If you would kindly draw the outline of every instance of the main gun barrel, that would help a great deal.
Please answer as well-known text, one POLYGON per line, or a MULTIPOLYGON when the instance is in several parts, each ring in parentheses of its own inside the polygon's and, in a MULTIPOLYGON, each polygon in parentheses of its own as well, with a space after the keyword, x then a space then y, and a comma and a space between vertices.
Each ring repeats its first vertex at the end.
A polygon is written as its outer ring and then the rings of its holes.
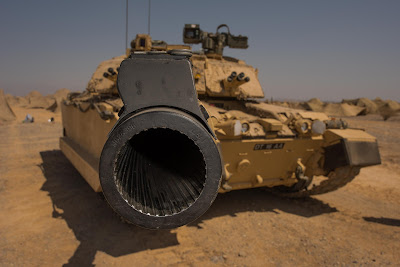
POLYGON ((192 76, 191 64, 187 57, 191 54, 186 51, 173 51, 169 54, 134 54, 122 62, 118 75, 118 90, 125 106, 118 121, 109 134, 101 155, 99 172, 102 189, 106 199, 112 208, 127 221, 149 229, 174 228, 187 224, 200 216, 209 208, 216 196, 219 188, 222 170, 220 156, 215 137, 207 123, 206 112, 199 106, 192 76))

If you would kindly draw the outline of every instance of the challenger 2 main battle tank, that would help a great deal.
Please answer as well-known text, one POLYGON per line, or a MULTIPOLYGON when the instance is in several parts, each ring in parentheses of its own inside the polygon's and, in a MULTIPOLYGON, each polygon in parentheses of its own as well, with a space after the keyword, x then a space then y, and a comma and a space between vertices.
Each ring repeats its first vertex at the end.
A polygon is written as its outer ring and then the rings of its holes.
POLYGON ((359 174, 360 168, 380 164, 380 157, 376 138, 360 129, 353 129, 343 120, 329 117, 325 114, 276 106, 255 100, 264 98, 264 93, 258 79, 258 71, 241 60, 222 55, 224 47, 244 49, 248 47, 248 37, 231 35, 227 25, 220 25, 215 33, 203 32, 197 24, 185 24, 182 40, 188 45, 170 45, 160 41, 153 41, 149 35, 137 35, 126 55, 101 63, 84 92, 71 94, 62 106, 63 136, 60 140, 61 150, 96 192, 103 192, 108 203, 121 216, 128 221, 143 227, 154 229, 179 227, 196 219, 210 207, 218 192, 222 193, 234 190, 261 187, 286 196, 301 197, 330 192, 343 186, 359 174), (202 51, 193 53, 190 49, 190 44, 202 44, 202 51), (227 32, 219 32, 225 27, 227 32))

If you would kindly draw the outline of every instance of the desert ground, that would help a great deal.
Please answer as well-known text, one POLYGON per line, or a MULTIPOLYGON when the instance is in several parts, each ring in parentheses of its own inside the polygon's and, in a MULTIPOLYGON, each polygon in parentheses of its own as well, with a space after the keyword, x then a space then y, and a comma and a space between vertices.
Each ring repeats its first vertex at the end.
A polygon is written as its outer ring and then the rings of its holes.
POLYGON ((365 266, 400 265, 400 117, 393 117, 384 122, 379 115, 371 115, 347 118, 350 126, 363 128, 378 138, 382 161, 382 165, 362 169, 361 174, 352 182, 340 190, 320 196, 303 199, 290 199, 276 196, 260 189, 236 191, 219 195, 209 211, 196 221, 178 229, 157 231, 147 230, 122 222, 108 206, 101 194, 95 193, 59 150, 58 140, 62 133, 61 115, 42 109, 29 109, 17 107, 12 108, 17 118, 14 122, 0 124, 0 266, 7 266, 235 266, 365 266), (35 117, 35 123, 21 123, 28 112, 35 117), (50 117, 56 118, 54 123, 47 122, 50 117))

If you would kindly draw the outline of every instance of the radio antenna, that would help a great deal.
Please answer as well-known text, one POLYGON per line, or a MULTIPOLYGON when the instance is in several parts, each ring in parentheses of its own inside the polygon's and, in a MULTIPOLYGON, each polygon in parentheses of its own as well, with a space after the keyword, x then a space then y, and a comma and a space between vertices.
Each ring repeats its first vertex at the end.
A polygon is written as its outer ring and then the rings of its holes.
POLYGON ((126 36, 125 41, 125 54, 128 48, 128 0, 126 0, 126 31, 125 34, 126 32, 125 36, 126 34, 125 38, 126 36))
POLYGON ((151 0, 149 0, 148 5, 148 35, 150 35, 150 23, 151 9, 151 0))

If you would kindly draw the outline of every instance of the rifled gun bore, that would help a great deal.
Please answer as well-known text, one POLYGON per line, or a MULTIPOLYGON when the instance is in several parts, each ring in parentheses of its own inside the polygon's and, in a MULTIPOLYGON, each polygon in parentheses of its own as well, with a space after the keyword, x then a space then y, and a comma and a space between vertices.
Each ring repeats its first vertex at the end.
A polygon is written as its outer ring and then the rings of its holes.
POLYGON ((222 172, 221 161, 215 138, 199 106, 193 81, 191 65, 187 57, 182 55, 161 53, 162 54, 135 54, 122 62, 118 78, 118 91, 125 105, 123 111, 116 125, 111 131, 102 151, 100 162, 100 181, 105 196, 109 204, 116 212, 128 221, 143 227, 153 229, 178 227, 187 224, 200 216, 210 207, 218 192, 222 172), (180 73, 180 79, 167 79, 176 73, 180 73))

